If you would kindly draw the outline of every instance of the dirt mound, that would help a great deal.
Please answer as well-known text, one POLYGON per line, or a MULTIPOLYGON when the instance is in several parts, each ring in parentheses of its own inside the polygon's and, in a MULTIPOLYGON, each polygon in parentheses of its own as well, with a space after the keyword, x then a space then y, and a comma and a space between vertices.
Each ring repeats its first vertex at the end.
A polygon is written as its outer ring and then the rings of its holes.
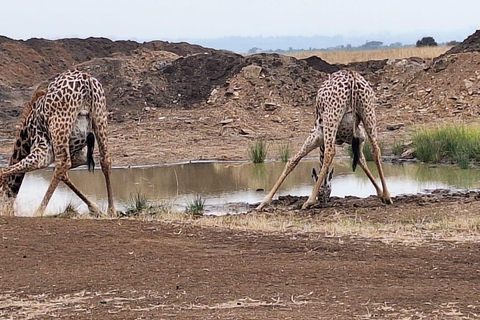
POLYGON ((214 52, 191 55, 177 59, 170 64, 162 68, 159 72, 166 80, 166 85, 164 93, 170 104, 185 107, 190 107, 194 104, 205 102, 215 86, 224 86, 227 80, 239 72, 245 64, 245 59, 240 55, 224 51, 212 51, 214 52))
POLYGON ((480 30, 477 30, 476 32, 469 36, 462 42, 459 45, 455 46, 448 51, 447 50, 446 55, 453 54, 471 52, 476 52, 480 51, 480 30))
MULTIPOLYGON (((422 206, 429 203, 442 202, 460 202, 465 203, 480 200, 480 191, 458 191, 454 192, 446 189, 436 189, 424 194, 403 195, 392 197, 393 202, 393 206, 402 206, 406 204, 416 204, 422 206)), ((339 197, 331 197, 330 201, 324 206, 319 203, 315 204, 311 209, 318 209, 338 207, 347 208, 369 208, 382 207, 387 206, 380 201, 380 199, 376 196, 370 196, 366 198, 362 198, 354 196, 347 196, 343 198, 339 197)), ((289 207, 292 209, 301 209, 301 207, 308 197, 304 196, 279 196, 278 200, 272 201, 272 207, 285 206, 289 207)))
POLYGON ((185 43, 174 43, 155 41, 141 44, 133 41, 114 41, 102 38, 46 40, 33 38, 26 41, 0 37, 0 115, 6 119, 17 117, 31 93, 38 85, 46 82, 57 74, 74 67, 90 72, 102 82, 106 90, 109 107, 113 112, 115 119, 121 120, 132 116, 136 116, 146 108, 154 108, 175 105, 188 106, 206 99, 214 86, 223 84, 226 79, 242 68, 243 57, 227 52, 219 51, 185 43), (169 66, 177 59, 174 67, 169 66))
POLYGON ((420 63, 414 60, 393 62, 381 71, 381 80, 378 84, 376 90, 381 102, 388 110, 379 114, 379 118, 383 121, 402 123, 406 125, 415 125, 450 122, 455 121, 477 121, 480 113, 480 72, 471 66, 480 65, 480 55, 476 52, 467 52, 469 53, 451 54, 445 55, 436 59, 431 63, 420 63))
POLYGON ((311 67, 316 70, 326 73, 332 73, 340 70, 340 67, 337 65, 333 65, 327 62, 319 57, 315 56, 311 56, 311 57, 305 59, 301 59, 304 60, 311 67))
POLYGON ((114 41, 104 38, 70 39, 50 40, 34 38, 25 41, 21 40, 15 40, 5 37, 0 37, 0 80, 6 84, 14 87, 27 86, 32 86, 56 74, 71 68, 75 65, 96 58, 108 57, 114 54, 130 55, 143 48, 153 51, 166 51, 182 56, 215 51, 215 50, 185 43, 172 43, 160 41, 154 41, 141 44, 134 41, 114 41))

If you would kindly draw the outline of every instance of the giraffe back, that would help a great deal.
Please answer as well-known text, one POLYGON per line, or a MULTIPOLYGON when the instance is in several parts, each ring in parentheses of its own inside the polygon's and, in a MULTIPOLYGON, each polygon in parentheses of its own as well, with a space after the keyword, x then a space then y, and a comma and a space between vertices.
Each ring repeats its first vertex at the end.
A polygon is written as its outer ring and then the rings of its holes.
POLYGON ((335 119, 340 115, 342 120, 339 125, 336 138, 337 144, 347 143, 351 143, 353 136, 363 135, 363 131, 358 129, 358 125, 365 120, 375 116, 375 106, 376 98, 373 90, 367 81, 358 72, 341 70, 330 75, 328 79, 324 81, 318 91, 316 101, 316 125, 321 127, 326 123, 332 123, 329 118, 335 119), (354 132, 359 130, 361 132, 354 132))

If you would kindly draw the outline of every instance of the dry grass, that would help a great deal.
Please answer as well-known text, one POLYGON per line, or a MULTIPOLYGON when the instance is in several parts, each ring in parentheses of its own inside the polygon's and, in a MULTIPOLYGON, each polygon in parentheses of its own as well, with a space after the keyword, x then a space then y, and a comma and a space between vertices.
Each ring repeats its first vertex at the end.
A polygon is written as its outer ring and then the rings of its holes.
POLYGON ((336 214, 327 218, 323 217, 301 217, 295 211, 279 214, 255 213, 219 216, 206 216, 195 218, 180 212, 166 211, 154 217, 159 220, 168 222, 185 223, 203 227, 210 227, 262 232, 293 232, 321 234, 331 237, 343 237, 341 236, 376 239, 388 243, 401 243, 411 245, 420 244, 427 241, 436 240, 455 241, 459 242, 480 241, 480 217, 467 210, 457 209, 448 210, 448 215, 435 216, 435 218, 410 218, 400 217, 396 220, 385 222, 375 222, 363 220, 360 215, 350 216, 342 214, 336 214))
POLYGON ((313 56, 317 56, 332 64, 337 63, 346 64, 352 62, 356 62, 373 60, 394 59, 398 59, 414 57, 418 57, 426 59, 430 59, 438 56, 444 53, 452 47, 449 46, 439 46, 435 47, 413 47, 389 49, 367 50, 324 51, 302 51, 289 53, 285 53, 285 55, 292 56, 298 59, 304 59, 313 56))

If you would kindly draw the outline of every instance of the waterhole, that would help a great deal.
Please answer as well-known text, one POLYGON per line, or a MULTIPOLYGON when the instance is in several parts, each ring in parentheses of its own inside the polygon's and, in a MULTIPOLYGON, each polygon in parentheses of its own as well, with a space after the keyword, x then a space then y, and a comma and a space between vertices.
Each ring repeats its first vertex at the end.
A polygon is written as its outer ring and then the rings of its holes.
MULTIPOLYGON (((198 195, 205 199, 205 214, 218 214, 246 212, 249 204, 260 202, 277 180, 285 165, 279 162, 269 162, 262 164, 223 162, 202 162, 170 165, 129 168, 116 168, 112 170, 112 181, 115 200, 117 209, 124 210, 133 196, 139 194, 146 196, 151 202, 165 204, 176 210, 184 210, 188 201, 192 201, 198 195)), ((473 169, 465 170, 450 166, 432 166, 424 164, 416 164, 396 165, 383 163, 388 186, 392 196, 419 193, 438 188, 459 189, 480 188, 480 170, 473 169)), ((347 195, 365 197, 375 194, 375 190, 362 170, 358 168, 356 172, 352 172, 350 159, 335 160, 335 171, 332 183, 332 196, 343 197, 347 195)), ((48 169, 28 173, 21 188, 15 204, 15 214, 21 216, 30 216, 37 209, 50 182, 52 170, 48 169)), ((316 160, 303 160, 286 179, 276 196, 283 195, 308 196, 314 184, 310 174, 313 167, 319 168, 316 160)), ((106 208, 106 194, 103 173, 98 169, 93 173, 80 169, 70 171, 70 177, 79 188, 102 208, 106 208)), ((82 213, 87 212, 87 208, 80 199, 61 183, 54 194, 47 209, 47 214, 57 214, 63 212, 67 206, 71 205, 82 213)), ((372 173, 378 178, 375 164, 368 163, 372 173)))

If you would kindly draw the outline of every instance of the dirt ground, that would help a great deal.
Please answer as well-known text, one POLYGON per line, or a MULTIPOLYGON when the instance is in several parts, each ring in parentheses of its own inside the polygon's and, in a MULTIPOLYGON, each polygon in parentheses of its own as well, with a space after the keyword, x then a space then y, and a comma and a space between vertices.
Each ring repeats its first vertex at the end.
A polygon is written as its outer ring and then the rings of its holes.
POLYGON ((396 245, 378 240, 293 232, 273 233, 255 232, 191 226, 183 224, 133 220, 81 220, 2 217, 0 221, 2 263, 0 267, 0 318, 7 319, 279 319, 474 319, 479 317, 480 261, 478 257, 480 245, 476 242, 427 241, 420 245, 396 245))

